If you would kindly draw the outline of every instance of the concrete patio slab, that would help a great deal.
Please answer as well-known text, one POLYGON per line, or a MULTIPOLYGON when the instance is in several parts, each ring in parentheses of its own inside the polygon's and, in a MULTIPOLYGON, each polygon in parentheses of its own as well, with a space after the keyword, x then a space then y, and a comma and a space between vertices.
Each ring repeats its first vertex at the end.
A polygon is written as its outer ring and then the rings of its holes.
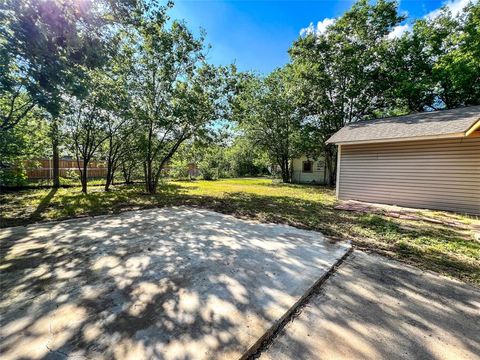
POLYGON ((375 255, 354 251, 322 286, 321 291, 311 297, 299 315, 284 328, 262 354, 261 360, 369 359, 461 359, 480 360, 480 289, 442 276, 375 255))
POLYGON ((0 230, 0 243, 2 248, 0 309, 1 313, 0 356, 2 360, 13 359, 88 358, 103 359, 232 359, 240 357, 298 301, 306 291, 349 250, 350 244, 329 242, 319 233, 273 224, 260 224, 205 210, 186 208, 172 208, 135 211, 115 215, 41 224, 0 230))

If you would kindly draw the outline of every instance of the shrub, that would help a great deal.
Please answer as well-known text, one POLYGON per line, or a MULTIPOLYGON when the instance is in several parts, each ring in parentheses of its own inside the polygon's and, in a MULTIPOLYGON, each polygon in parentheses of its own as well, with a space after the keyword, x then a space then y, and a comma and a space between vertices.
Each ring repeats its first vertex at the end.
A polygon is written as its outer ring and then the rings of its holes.
POLYGON ((204 180, 214 180, 218 179, 218 169, 214 167, 202 167, 201 169, 201 173, 204 180))
POLYGON ((189 179, 189 172, 188 161, 183 159, 177 159, 173 161, 172 161, 169 167, 168 175, 174 179, 183 180, 189 179))
POLYGON ((16 167, 10 167, 0 168, 0 186, 22 186, 27 184, 27 177, 26 172, 24 168, 20 166, 16 167))

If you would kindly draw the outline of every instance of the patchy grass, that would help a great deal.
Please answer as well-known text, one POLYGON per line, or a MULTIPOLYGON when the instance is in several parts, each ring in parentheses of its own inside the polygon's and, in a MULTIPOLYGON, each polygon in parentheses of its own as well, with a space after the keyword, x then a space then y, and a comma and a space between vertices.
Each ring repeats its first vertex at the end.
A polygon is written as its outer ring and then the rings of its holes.
POLYGON ((418 211, 426 217, 441 220, 454 221, 460 225, 454 226, 424 221, 399 219, 377 214, 364 214, 333 209, 336 204, 334 191, 323 187, 303 185, 288 185, 276 183, 268 179, 230 179, 215 181, 171 182, 164 184, 157 195, 144 194, 141 186, 117 186, 107 193, 100 187, 91 187, 89 195, 83 195, 79 188, 43 189, 32 189, 0 195, 0 227, 29 224, 33 222, 103 214, 150 207, 178 205, 200 206, 241 217, 253 218, 260 221, 285 223, 298 227, 320 231, 332 237, 351 240, 357 247, 378 252, 397 259, 469 282, 480 285, 480 242, 474 239, 471 225, 479 222, 477 218, 452 213, 431 211, 418 211))

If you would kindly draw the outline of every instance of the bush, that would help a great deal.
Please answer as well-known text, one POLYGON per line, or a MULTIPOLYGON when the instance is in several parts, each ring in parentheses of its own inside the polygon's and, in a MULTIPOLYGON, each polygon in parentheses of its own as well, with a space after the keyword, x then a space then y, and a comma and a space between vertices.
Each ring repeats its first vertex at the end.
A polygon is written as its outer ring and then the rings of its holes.
POLYGON ((204 180, 214 180, 218 179, 218 169, 213 167, 205 167, 201 168, 201 173, 204 180))
POLYGON ((10 167, 8 168, 4 168, 0 169, 0 186, 23 186, 27 184, 28 180, 25 169, 22 167, 10 167))
POLYGON ((214 180, 226 176, 226 163, 221 149, 211 147, 213 148, 208 149, 203 153, 203 157, 198 166, 201 174, 204 180, 214 180))
POLYGON ((187 160, 182 160, 178 159, 171 162, 168 173, 170 177, 175 178, 173 179, 184 180, 189 179, 189 169, 188 165, 189 165, 187 160))

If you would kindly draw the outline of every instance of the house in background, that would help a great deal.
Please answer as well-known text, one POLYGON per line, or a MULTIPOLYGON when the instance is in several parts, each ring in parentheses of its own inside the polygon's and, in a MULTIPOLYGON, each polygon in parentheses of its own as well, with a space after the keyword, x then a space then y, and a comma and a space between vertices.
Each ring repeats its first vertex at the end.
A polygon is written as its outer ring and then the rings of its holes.
POLYGON ((305 155, 300 157, 292 159, 292 182, 299 183, 326 184, 328 177, 327 171, 325 166, 325 162, 323 158, 314 159, 308 158, 305 155))
POLYGON ((337 198, 344 200, 350 199, 375 203, 380 203, 411 207, 447 210, 480 215, 480 105, 450 110, 420 113, 403 116, 358 122, 346 126, 333 135, 327 142, 338 144, 337 185, 337 198))

